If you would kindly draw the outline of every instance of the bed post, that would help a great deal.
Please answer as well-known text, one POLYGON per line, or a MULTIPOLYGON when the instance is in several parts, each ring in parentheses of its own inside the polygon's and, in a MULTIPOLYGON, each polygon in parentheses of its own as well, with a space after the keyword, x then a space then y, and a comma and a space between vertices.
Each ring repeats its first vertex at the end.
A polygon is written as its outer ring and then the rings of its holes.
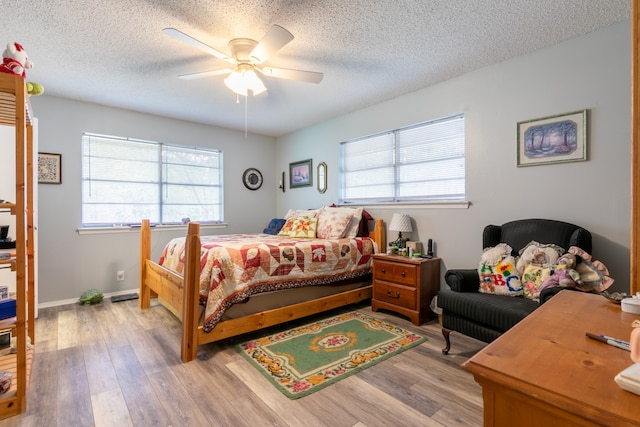
POLYGON ((147 309, 150 307, 151 291, 146 282, 147 277, 146 274, 146 262, 150 259, 151 253, 150 223, 148 219, 143 219, 141 225, 140 257, 140 290, 139 303, 140 309, 147 309))
POLYGON ((200 254, 201 248, 199 235, 200 229, 199 223, 195 222, 191 222, 188 226, 188 230, 185 243, 184 266, 182 328, 181 361, 186 362, 195 359, 197 355, 198 341, 199 296, 200 260, 200 254))
POLYGON ((385 253, 386 249, 386 244, 385 240, 386 234, 384 228, 384 221, 381 219, 375 219, 375 226, 373 230, 369 233, 371 238, 377 243, 379 253, 385 253))

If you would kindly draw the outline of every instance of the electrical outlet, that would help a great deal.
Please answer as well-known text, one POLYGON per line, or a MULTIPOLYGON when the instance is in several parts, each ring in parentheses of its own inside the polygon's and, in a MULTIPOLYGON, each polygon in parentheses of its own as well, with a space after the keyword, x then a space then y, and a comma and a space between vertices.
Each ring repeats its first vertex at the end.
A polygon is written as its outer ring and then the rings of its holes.
POLYGON ((116 280, 119 281, 124 281, 124 271, 117 271, 116 280))

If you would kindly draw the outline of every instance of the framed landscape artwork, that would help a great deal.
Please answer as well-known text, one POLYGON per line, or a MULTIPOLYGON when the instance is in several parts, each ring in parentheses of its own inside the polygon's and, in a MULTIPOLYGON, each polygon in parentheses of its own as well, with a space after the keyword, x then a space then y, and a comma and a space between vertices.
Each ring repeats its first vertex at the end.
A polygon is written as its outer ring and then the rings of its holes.
POLYGON ((61 184, 61 154, 45 153, 38 153, 38 183, 44 183, 61 184))
POLYGON ((308 159, 302 161, 291 163, 289 165, 290 188, 294 188, 312 186, 313 177, 312 168, 312 159, 308 159))
POLYGON ((587 109, 573 112, 525 121, 517 123, 517 167, 557 163, 563 163, 587 160, 587 109))

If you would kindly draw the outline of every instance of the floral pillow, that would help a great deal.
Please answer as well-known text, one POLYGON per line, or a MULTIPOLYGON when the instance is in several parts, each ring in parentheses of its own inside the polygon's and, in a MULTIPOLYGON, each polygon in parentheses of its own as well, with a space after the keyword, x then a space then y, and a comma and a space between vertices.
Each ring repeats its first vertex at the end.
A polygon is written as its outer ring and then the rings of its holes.
POLYGON ((300 217, 296 218, 293 224, 289 237, 298 238, 316 238, 317 222, 317 218, 300 217))
POLYGON ((539 300, 540 292, 540 288, 550 275, 552 269, 548 266, 544 266, 530 263, 525 266, 521 279, 523 290, 523 295, 528 298, 535 300, 539 300))
POLYGON ((343 236, 341 236, 347 238, 362 237, 369 237, 369 224, 368 222, 373 220, 373 217, 361 207, 356 208, 346 207, 340 207, 333 204, 330 206, 323 206, 321 210, 339 209, 354 215, 343 236))
POLYGON ((344 233, 343 237, 348 238, 353 238, 357 236, 359 230, 360 222, 362 218, 363 214, 363 207, 357 208, 338 208, 341 209, 345 209, 349 212, 353 213, 353 216, 348 226, 344 233))
POLYGON ((280 236, 284 236, 289 237, 291 232, 293 228, 294 223, 297 218, 295 217, 291 217, 287 219, 286 220, 286 221, 280 230, 277 235, 280 236))
POLYGON ((317 238, 328 239, 338 239, 344 237, 348 227, 354 216, 353 210, 348 210, 336 208, 322 208, 318 217, 317 234, 317 238))

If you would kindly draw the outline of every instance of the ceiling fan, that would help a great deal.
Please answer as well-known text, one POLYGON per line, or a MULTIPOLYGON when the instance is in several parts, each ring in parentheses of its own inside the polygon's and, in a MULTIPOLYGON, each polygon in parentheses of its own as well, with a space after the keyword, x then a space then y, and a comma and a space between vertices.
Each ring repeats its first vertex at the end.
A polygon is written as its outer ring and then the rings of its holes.
POLYGON ((224 83, 236 94, 246 96, 250 90, 254 96, 266 91, 266 87, 257 75, 256 71, 265 76, 294 80, 311 83, 321 83, 324 74, 319 72, 279 68, 261 65, 280 49, 293 40, 294 36, 281 26, 274 25, 259 42, 246 38, 240 38, 232 39, 228 44, 230 55, 225 54, 190 36, 174 28, 163 28, 164 33, 174 38, 230 63, 233 67, 190 74, 180 75, 179 78, 188 80, 220 75, 228 75, 224 83))

